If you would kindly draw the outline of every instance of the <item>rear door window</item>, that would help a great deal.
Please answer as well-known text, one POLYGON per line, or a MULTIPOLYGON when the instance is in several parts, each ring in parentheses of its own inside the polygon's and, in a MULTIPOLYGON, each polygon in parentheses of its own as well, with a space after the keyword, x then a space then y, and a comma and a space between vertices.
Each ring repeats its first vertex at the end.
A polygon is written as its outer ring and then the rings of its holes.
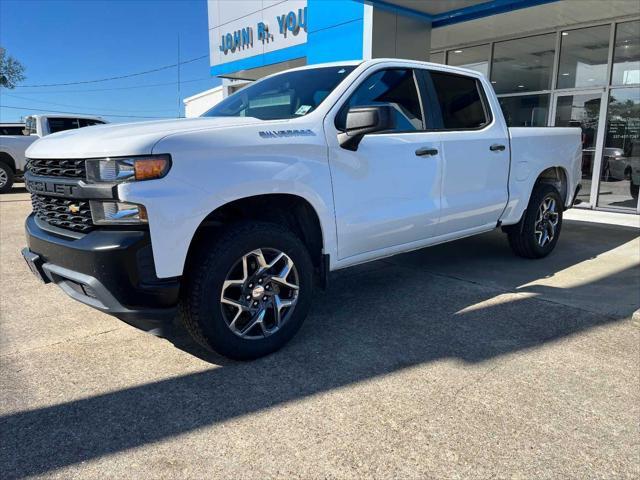
POLYGON ((432 71, 426 77, 427 89, 431 91, 440 110, 441 120, 438 125, 439 129, 452 130, 479 129, 491 122, 490 116, 480 82, 475 78, 461 75, 432 71))

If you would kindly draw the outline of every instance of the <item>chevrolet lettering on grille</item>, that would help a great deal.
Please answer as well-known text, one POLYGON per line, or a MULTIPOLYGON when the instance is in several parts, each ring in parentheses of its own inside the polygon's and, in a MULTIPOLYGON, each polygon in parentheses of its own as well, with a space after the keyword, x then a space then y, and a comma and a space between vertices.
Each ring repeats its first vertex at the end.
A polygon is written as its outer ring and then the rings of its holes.
POLYGON ((66 196, 73 196, 78 189, 77 186, 59 183, 34 180, 27 180, 26 183, 27 188, 30 192, 37 193, 45 193, 53 195, 66 196))

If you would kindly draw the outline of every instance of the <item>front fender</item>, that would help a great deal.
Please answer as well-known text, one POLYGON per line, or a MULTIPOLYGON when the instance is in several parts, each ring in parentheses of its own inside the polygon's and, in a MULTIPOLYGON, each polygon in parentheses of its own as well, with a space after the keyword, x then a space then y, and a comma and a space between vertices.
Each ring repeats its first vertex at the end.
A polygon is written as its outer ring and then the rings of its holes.
POLYGON ((172 152, 172 169, 163 179, 119 185, 118 193, 121 200, 143 204, 147 208, 156 273, 160 279, 182 275, 189 247, 196 231, 204 219, 213 211, 230 202, 251 196, 282 193, 296 195, 307 200, 317 213, 322 231, 325 252, 335 257, 336 247, 335 224, 330 175, 327 162, 326 148, 321 144, 287 141, 264 147, 257 156, 255 147, 222 147, 207 149, 206 156, 200 148, 177 148, 169 142, 154 149, 157 153, 172 152))

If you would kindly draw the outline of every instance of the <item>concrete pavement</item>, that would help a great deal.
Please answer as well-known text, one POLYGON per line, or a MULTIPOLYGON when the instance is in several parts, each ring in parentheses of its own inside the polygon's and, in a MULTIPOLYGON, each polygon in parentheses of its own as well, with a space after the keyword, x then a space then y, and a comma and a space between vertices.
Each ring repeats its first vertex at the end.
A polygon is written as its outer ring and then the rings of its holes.
POLYGON ((22 223, 30 208, 26 192, 0 196, 0 469, 3 478, 471 478, 637 478, 640 470, 640 315, 634 313, 640 306, 640 242, 637 228, 567 220, 557 250, 545 260, 529 261, 513 257, 500 231, 334 273, 328 291, 316 293, 313 310, 298 336, 283 351, 251 363, 232 362, 202 351, 182 335, 170 342, 146 334, 69 299, 56 287, 37 284, 18 254, 24 243, 22 223))

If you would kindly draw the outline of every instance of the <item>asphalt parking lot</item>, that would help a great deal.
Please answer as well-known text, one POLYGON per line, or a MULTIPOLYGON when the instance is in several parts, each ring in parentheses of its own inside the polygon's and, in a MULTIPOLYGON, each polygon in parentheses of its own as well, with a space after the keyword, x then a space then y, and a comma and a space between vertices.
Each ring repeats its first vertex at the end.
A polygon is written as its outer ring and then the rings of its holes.
POLYGON ((202 351, 181 335, 170 341, 151 336, 68 299, 57 287, 39 285, 18 253, 24 244, 22 221, 31 209, 24 189, 0 197, 0 359, 0 469, 3 478, 45 477, 64 478, 534 478, 637 478, 640 473, 640 314, 634 313, 640 306, 640 229, 566 220, 557 250, 545 260, 529 261, 513 257, 500 231, 334 273, 328 291, 317 292, 311 314, 298 336, 282 351, 251 363, 232 362, 202 351))

